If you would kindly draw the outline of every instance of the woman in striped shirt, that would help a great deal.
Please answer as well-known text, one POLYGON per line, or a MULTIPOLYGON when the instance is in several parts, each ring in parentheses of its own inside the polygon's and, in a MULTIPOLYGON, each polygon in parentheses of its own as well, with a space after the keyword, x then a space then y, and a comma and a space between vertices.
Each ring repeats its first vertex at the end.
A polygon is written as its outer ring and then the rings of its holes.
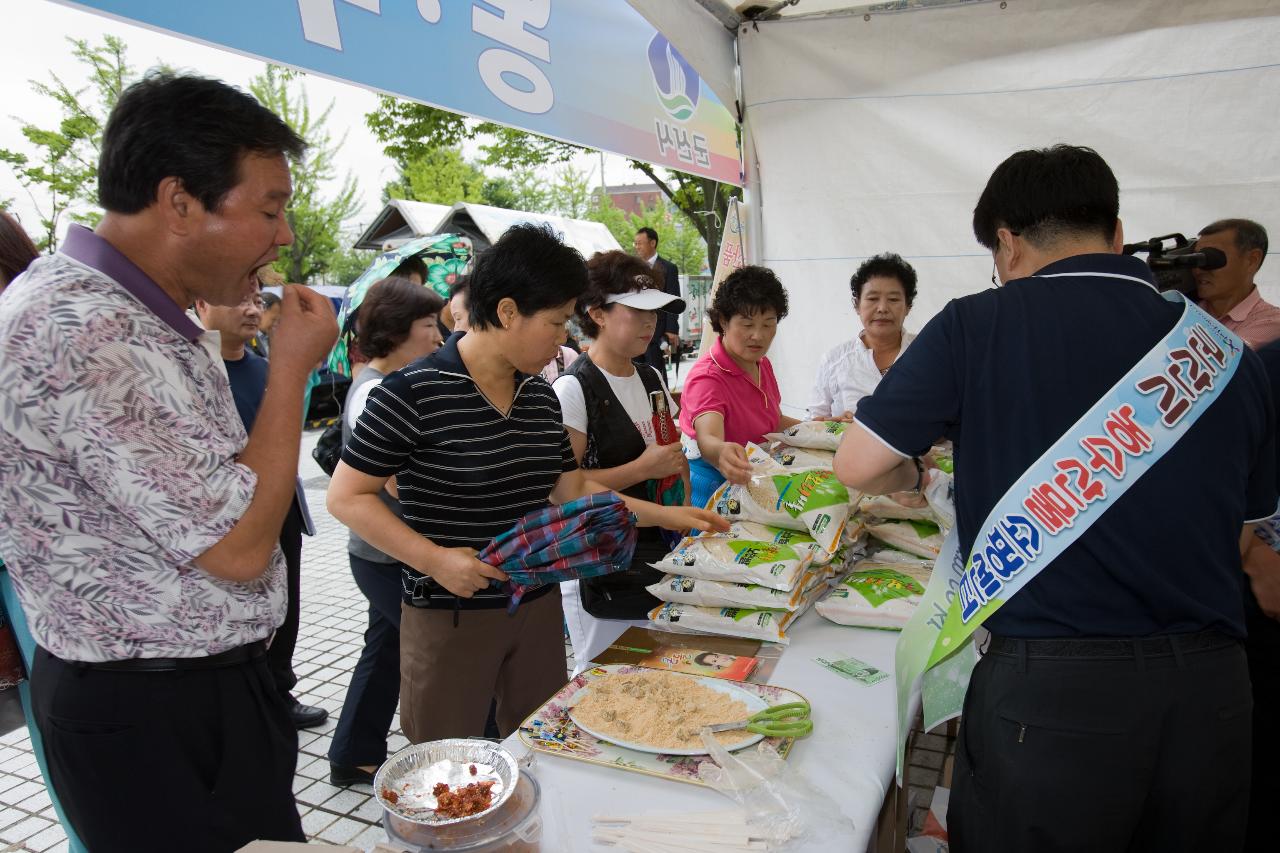
MULTIPOLYGON (((528 512, 606 489, 579 471, 553 390, 538 374, 565 339, 567 322, 588 282, 583 258, 546 228, 517 224, 479 258, 469 285, 469 333, 453 336, 440 351, 393 374, 372 391, 333 478, 327 501, 331 512, 366 541, 405 564, 401 628, 401 719, 406 736, 414 742, 482 733, 490 699, 496 695, 498 728, 506 735, 567 679, 562 643, 563 614, 555 585, 530 594, 511 617, 506 614, 508 598, 490 584, 507 580, 503 572, 476 559, 476 552, 528 512), (405 519, 399 520, 376 497, 386 480, 395 475, 405 519)), ((623 496, 640 525, 680 529, 724 529, 724 522, 708 510, 661 506, 623 496)))

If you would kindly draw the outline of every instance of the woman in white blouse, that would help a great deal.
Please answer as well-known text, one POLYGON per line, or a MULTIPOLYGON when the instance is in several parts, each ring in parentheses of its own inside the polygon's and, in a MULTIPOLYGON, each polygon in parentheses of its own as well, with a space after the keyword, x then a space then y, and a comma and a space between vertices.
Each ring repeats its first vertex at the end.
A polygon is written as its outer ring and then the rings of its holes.
POLYGON ((854 338, 831 349, 820 362, 808 412, 810 418, 851 420, 860 399, 871 394, 880 380, 915 337, 902 328, 916 295, 917 277, 913 268, 897 254, 885 253, 868 259, 857 270, 850 280, 854 307, 863 328, 854 338))

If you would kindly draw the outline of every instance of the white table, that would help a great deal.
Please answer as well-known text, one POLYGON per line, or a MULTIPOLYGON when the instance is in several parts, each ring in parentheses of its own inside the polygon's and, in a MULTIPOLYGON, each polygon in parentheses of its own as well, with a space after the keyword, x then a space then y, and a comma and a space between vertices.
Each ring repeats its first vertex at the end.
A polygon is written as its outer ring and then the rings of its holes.
MULTIPOLYGON (((854 826, 853 836, 834 845, 832 839, 812 839, 801 849, 808 851, 864 853, 872 840, 878 814, 892 783, 895 760, 895 693, 893 677, 868 687, 844 678, 815 663, 814 658, 856 657, 892 674, 897 632, 840 627, 810 611, 791 628, 792 640, 779 661, 768 683, 797 690, 811 702, 814 733, 796 742, 787 761, 836 801, 854 826)), ((591 843, 591 817, 603 813, 630 815, 666 810, 697 811, 732 808, 731 800, 714 790, 539 753, 532 771, 542 785, 543 850, 571 853, 612 849, 591 843)), ((504 743, 517 756, 527 751, 515 734, 504 743)))

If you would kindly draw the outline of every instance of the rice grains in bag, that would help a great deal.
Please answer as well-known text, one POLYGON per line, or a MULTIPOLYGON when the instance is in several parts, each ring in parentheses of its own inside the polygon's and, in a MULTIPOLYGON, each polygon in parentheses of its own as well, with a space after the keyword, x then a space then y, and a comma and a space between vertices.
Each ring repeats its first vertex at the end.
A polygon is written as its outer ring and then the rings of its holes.
POLYGON ((701 536, 684 538, 676 548, 660 561, 651 565, 658 570, 713 581, 759 585, 781 590, 791 590, 796 586, 808 566, 809 556, 786 545, 780 545, 773 542, 712 536, 701 536))
POLYGON ((658 628, 681 633, 702 633, 741 637, 785 644, 789 642, 785 628, 794 620, 795 614, 784 610, 741 608, 718 608, 689 605, 668 602, 649 612, 650 621, 658 628))
POLYGON ((869 559, 857 564, 852 572, 821 601, 816 606, 817 613, 835 623, 850 626, 901 630, 911 618, 928 585, 932 564, 926 561, 900 562, 885 562, 869 559))
POLYGON ((778 444, 772 449, 770 456, 776 463, 785 468, 795 471, 813 469, 832 470, 834 463, 834 452, 814 449, 799 448, 784 444, 778 444))
POLYGON ((890 520, 909 520, 938 521, 929 505, 918 507, 908 507, 888 496, 865 496, 858 505, 858 511, 862 516, 890 520))
POLYGON ((766 438, 782 442, 798 448, 831 451, 837 450, 849 423, 841 421, 803 421, 778 433, 766 434, 766 438))
MULTIPOLYGON (((850 493, 831 471, 815 470, 792 472, 778 465, 758 446, 749 443, 747 451, 753 471, 749 484, 740 486, 725 482, 712 496, 708 506, 730 521, 755 521, 772 526, 807 531, 828 553, 834 553, 840 541, 847 520, 851 512, 850 493)), ((855 499, 862 496, 855 492, 855 499)))
POLYGON ((711 535, 727 538, 756 540, 790 546, 800 554, 807 553, 811 555, 811 566, 824 566, 831 562, 832 555, 819 545, 815 539, 805 532, 783 528, 773 527, 755 522, 740 521, 731 523, 728 532, 711 535))
MULTIPOLYGON (((811 588, 811 579, 816 573, 810 570, 792 590, 778 590, 756 584, 743 584, 709 580, 683 575, 667 575, 662 580, 647 587, 648 591, 660 600, 699 606, 720 607, 761 608, 793 611, 799 608, 805 591, 811 588)), ((820 578, 824 575, 818 570, 816 576, 820 578)))
POLYGON ((879 540, 898 549, 929 560, 936 559, 943 543, 944 537, 939 526, 934 522, 912 520, 888 521, 882 523, 867 525, 869 534, 879 540))

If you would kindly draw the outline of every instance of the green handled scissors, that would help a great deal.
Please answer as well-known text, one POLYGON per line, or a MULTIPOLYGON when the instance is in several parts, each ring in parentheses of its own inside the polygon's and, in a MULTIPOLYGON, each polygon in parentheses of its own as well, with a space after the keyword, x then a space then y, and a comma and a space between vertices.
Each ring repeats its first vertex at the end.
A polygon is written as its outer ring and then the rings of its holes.
POLYGON ((748 719, 713 725, 706 727, 713 732, 735 730, 741 729, 770 737, 804 737, 813 731, 813 724, 810 718, 811 708, 807 702, 793 702, 773 706, 757 713, 748 719))

